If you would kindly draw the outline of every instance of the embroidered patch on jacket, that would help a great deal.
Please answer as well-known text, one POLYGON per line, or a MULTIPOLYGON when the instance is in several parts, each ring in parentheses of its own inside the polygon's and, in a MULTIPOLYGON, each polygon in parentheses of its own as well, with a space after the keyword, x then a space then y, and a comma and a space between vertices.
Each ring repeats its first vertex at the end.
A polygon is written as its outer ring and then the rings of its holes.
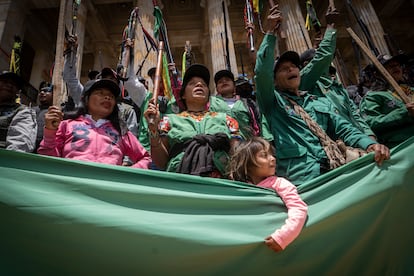
POLYGON ((294 109, 287 105, 285 105, 285 109, 288 115, 290 116, 297 117, 297 114, 294 109))
POLYGON ((391 108, 395 108, 397 105, 396 101, 395 100, 391 100, 387 102, 387 106, 391 108))

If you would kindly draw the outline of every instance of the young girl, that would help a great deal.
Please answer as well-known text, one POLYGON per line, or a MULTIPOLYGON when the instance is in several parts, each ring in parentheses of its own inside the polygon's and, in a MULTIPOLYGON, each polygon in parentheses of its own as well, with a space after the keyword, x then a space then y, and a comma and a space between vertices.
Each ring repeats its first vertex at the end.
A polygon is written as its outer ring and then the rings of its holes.
POLYGON ((288 209, 288 217, 284 225, 269 236, 265 238, 265 244, 273 250, 277 252, 284 250, 299 234, 305 222, 307 215, 307 205, 300 197, 295 186, 290 182, 283 178, 275 176, 276 166, 276 161, 273 149, 267 141, 260 137, 254 137, 250 140, 244 141, 237 146, 232 154, 229 166, 229 176, 234 180, 251 183, 261 187, 274 189, 279 194, 288 209))

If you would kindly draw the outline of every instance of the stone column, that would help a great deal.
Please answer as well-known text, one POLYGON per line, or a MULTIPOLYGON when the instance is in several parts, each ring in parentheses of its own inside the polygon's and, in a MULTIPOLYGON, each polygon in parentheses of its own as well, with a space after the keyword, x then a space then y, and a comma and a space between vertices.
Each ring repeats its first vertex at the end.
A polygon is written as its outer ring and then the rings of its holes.
MULTIPOLYGON (((209 30, 210 41, 211 47, 211 58, 212 62, 211 75, 214 76, 215 72, 226 68, 225 55, 225 37, 224 18, 222 6, 222 1, 214 0, 216 1, 205 1, 207 11, 209 30)), ((235 52, 231 29, 230 26, 231 26, 228 12, 227 3, 229 1, 225 1, 225 9, 227 24, 227 29, 229 44, 229 55, 231 70, 236 77, 238 73, 235 52)))
POLYGON ((95 47, 94 58, 94 63, 93 68, 89 68, 95 70, 100 70, 106 67, 109 67, 115 69, 114 66, 113 61, 111 57, 112 53, 109 53, 106 48, 104 48, 99 44, 101 43, 96 43, 94 49, 95 47))
POLYGON ((50 81, 48 73, 48 71, 45 75, 45 68, 49 63, 50 65, 50 54, 49 52, 44 50, 45 49, 40 49, 38 50, 37 50, 33 60, 32 73, 30 77, 30 83, 32 83, 35 88, 38 89, 38 87, 41 81, 45 80, 50 81))
POLYGON ((300 54, 312 46, 308 31, 306 30, 304 18, 299 5, 298 0, 280 0, 279 3, 283 18, 282 29, 284 35, 283 37, 285 41, 287 50, 295 51, 300 54))
MULTIPOLYGON (((366 25, 372 37, 373 43, 378 50, 380 54, 389 54, 389 50, 384 37, 384 31, 377 15, 370 1, 362 0, 355 0, 351 2, 357 14, 366 25)), ((361 30, 362 29, 358 27, 354 29, 354 30, 364 41, 368 47, 367 41, 361 30)))

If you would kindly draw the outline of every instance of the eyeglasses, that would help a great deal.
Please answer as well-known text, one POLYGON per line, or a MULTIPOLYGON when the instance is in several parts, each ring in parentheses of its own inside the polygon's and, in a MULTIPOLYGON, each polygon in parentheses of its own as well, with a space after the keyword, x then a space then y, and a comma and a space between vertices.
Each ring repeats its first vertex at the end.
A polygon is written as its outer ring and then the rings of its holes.
POLYGON ((47 93, 53 93, 53 88, 51 87, 45 87, 43 88, 42 88, 40 92, 47 93))

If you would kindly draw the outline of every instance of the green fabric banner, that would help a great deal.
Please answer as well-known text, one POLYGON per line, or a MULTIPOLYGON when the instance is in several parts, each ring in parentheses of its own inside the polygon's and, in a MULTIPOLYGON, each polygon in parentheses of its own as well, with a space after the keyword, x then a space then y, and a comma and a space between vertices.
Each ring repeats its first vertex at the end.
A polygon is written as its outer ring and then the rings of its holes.
POLYGON ((308 220, 300 236, 282 252, 276 254, 264 245, 264 238, 282 225, 287 217, 286 208, 280 198, 272 191, 243 183, 162 172, 74 161, 31 154, 0 150, 0 275, 7 275, 220 275, 414 275, 414 220, 412 202, 414 195, 414 138, 393 149, 391 159, 380 168, 372 161, 373 155, 368 155, 303 185, 298 189, 309 207, 308 220))

